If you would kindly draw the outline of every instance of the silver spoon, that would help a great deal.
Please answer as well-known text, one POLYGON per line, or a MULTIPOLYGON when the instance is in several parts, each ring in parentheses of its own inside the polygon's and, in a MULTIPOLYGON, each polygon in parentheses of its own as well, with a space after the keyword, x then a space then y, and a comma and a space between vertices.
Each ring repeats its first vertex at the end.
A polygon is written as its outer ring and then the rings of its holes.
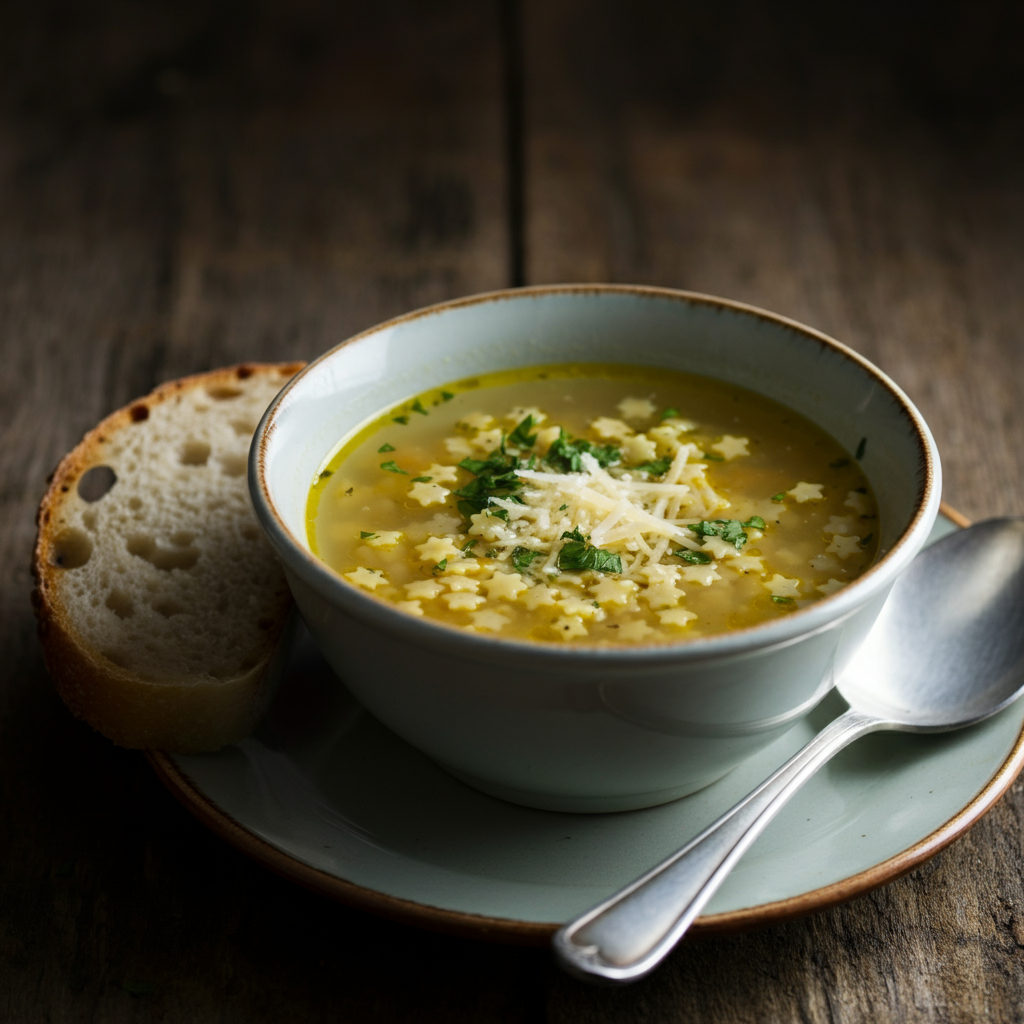
POLYGON ((640 878, 562 928, 553 939, 557 960, 571 973, 590 980, 628 982, 646 975, 669 953, 746 850, 796 791, 839 750, 866 733, 888 729, 922 733, 947 731, 975 724, 1007 707, 1024 689, 1024 519, 995 519, 952 534, 923 551, 898 580, 867 640, 836 685, 850 707, 756 789, 680 850, 640 878))

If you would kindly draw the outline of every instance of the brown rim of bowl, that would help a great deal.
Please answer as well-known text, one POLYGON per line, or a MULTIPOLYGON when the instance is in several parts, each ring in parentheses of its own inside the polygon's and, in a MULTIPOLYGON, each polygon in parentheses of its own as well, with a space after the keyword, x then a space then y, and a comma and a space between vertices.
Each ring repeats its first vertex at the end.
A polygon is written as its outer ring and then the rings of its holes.
MULTIPOLYGON (((219 837, 256 862, 314 892, 360 910, 402 923, 446 934, 495 942, 540 946, 548 943, 561 923, 529 922, 453 911, 389 895, 359 885, 313 867, 280 850, 239 823, 202 793, 167 753, 146 750, 145 755, 161 781, 188 811, 219 837)), ((793 897, 732 911, 699 917, 687 934, 687 939, 729 934, 773 925, 844 903, 901 877, 935 855, 974 825, 1004 795, 1024 766, 1024 726, 1007 758, 973 799, 947 821, 912 846, 871 867, 832 884, 793 897)), ((968 527, 971 521, 943 502, 942 513, 959 527, 968 527)))
MULTIPOLYGON (((274 532, 287 540, 289 548, 302 559, 302 567, 292 567, 299 576, 305 571, 307 584, 316 588, 315 580, 336 582, 352 591, 352 598, 391 618, 396 627, 419 643, 429 642, 431 634, 444 634, 444 645, 460 644, 466 654, 479 644, 501 644, 504 656, 530 661, 536 657, 555 657, 570 663, 577 651, 594 652, 593 647, 566 648, 542 647, 518 641, 473 637, 433 621, 420 621, 397 610, 389 601, 349 586, 320 559, 301 544, 286 525, 273 500, 267 480, 266 465, 268 440, 278 427, 274 420, 287 395, 318 365, 339 349, 387 328, 464 307, 513 300, 521 296, 571 294, 632 294, 716 307, 750 315, 790 328, 857 364, 898 402, 915 434, 919 447, 920 497, 914 514, 892 547, 847 587, 777 621, 759 623, 682 644, 669 644, 647 647, 643 654, 656 660, 675 658, 683 645, 691 652, 690 661, 720 656, 723 637, 727 637, 733 653, 786 644, 829 626, 826 621, 801 632, 794 625, 818 618, 824 609, 852 600, 850 592, 858 592, 884 568, 905 553, 909 538, 918 529, 936 494, 937 474, 926 423, 904 391, 879 368, 850 347, 824 333, 792 319, 752 305, 703 293, 646 285, 583 283, 529 286, 470 295, 414 310, 373 326, 346 339, 311 361, 284 386, 265 414, 257 433, 258 443, 250 455, 250 487, 259 523, 275 548, 274 532), (779 631, 784 624, 789 624, 783 635, 766 643, 757 639, 767 630, 779 631), (268 529, 261 504, 274 530, 268 529), (740 649, 734 648, 739 637, 740 649)), ((605 661, 634 661, 640 653, 634 648, 599 648, 605 661)))

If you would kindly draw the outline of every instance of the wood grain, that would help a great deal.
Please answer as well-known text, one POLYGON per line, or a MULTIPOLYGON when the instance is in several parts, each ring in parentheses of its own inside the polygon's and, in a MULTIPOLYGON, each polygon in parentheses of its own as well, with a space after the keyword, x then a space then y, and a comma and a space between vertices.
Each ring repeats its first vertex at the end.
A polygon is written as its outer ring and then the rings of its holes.
POLYGON ((382 3, 100 0, 88 5, 44 1, 0 8, 0 677, 0 1019, 68 1021, 412 1021, 586 1024, 703 1021, 1024 1021, 1024 790, 1018 784, 976 829, 908 877, 844 907, 758 933, 685 944, 658 974, 625 990, 591 989, 557 973, 541 951, 496 947, 418 932, 332 905, 244 860, 177 807, 139 755, 116 749, 69 716, 50 688, 33 635, 27 570, 34 509, 51 466, 102 415, 168 377, 243 359, 308 358, 355 330, 420 304, 516 282, 605 280, 674 285, 757 303, 825 330, 876 360, 920 403, 946 460, 946 498, 971 517, 1024 512, 1021 325, 1024 321, 1024 15, 1015 3, 851 5, 573 0, 388 0, 382 3))

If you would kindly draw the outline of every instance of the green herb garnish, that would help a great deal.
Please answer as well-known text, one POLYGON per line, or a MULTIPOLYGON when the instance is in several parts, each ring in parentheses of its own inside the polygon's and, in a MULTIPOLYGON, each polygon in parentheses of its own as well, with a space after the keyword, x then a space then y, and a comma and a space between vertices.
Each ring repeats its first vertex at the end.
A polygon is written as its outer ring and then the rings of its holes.
POLYGON ((862 547, 866 547, 870 544, 873 539, 873 533, 874 532, 870 533, 862 539, 859 542, 862 547))
POLYGON ((747 543, 748 537, 744 529, 753 528, 761 529, 765 527, 764 520, 759 517, 755 516, 745 522, 734 520, 702 521, 689 527, 691 531, 702 537, 717 536, 730 543, 739 551, 747 543))
POLYGON ((360 531, 360 538, 364 539, 372 538, 378 535, 375 532, 365 531, 360 531))
POLYGON ((602 468, 621 462, 621 451, 612 445, 596 445, 582 437, 570 441, 564 430, 560 428, 560 435, 552 444, 548 452, 544 457, 544 461, 554 468, 562 472, 583 472, 582 454, 591 454, 602 468))
POLYGON ((648 472, 656 476, 663 476, 669 469, 673 461, 671 457, 666 456, 645 462, 633 467, 634 469, 648 472))
POLYGON ((466 544, 462 546, 460 550, 465 553, 469 553, 479 542, 477 538, 469 539, 466 544))
POLYGON ((724 457, 718 454, 708 452, 704 452, 702 457, 709 461, 724 461, 724 457))
POLYGON ((430 476, 418 476, 412 478, 412 482, 430 482, 433 478, 430 476))
POLYGON ((705 565, 710 564, 713 560, 711 556, 705 552, 686 549, 681 549, 673 553, 674 555, 691 564, 698 565, 705 565))
POLYGON ((786 492, 779 492, 771 497, 771 501, 774 503, 784 503, 786 496, 786 492))
POLYGON ((564 504, 559 507, 559 511, 562 511, 567 509, 568 508, 567 504, 564 504))
POLYGON ((528 414, 524 420, 518 424, 508 437, 508 441, 517 447, 524 448, 530 448, 536 443, 537 435, 528 433, 534 425, 532 414, 528 414))
POLYGON ((424 408, 420 400, 418 399, 414 401, 410 407, 412 410, 424 416, 429 415, 428 411, 424 408))
POLYGON ((409 421, 409 417, 404 415, 400 415, 392 418, 394 422, 398 423, 402 425, 407 425, 409 421))
POLYGON ((444 571, 447 565, 447 558, 443 558, 434 568, 433 572, 444 571))
POLYGON ((663 421, 670 418, 675 418, 679 416, 679 410, 669 407, 664 409, 659 420, 663 421))
POLYGON ((333 471, 329 470, 324 470, 319 474, 320 479, 328 478, 333 475, 333 471))
POLYGON ((855 452, 855 458, 858 462, 863 459, 866 449, 867 441, 867 437, 862 437, 855 452))
POLYGON ((440 397, 443 402, 447 402, 451 400, 455 397, 452 393, 445 391, 440 392, 440 397))
POLYGON ((541 556, 541 552, 528 549, 518 545, 511 553, 511 564, 519 571, 523 571, 529 568, 533 561, 541 556))
POLYGON ((386 442, 378 449, 378 453, 385 453, 395 451, 395 447, 386 442))
POLYGON ((390 460, 380 464, 380 468, 390 472, 404 475, 408 475, 407 471, 400 468, 394 460, 390 460))
MULTIPOLYGON (((458 465, 474 475, 475 479, 455 491, 455 495, 461 499, 458 503, 459 510, 467 517, 487 510, 493 498, 499 498, 521 502, 516 493, 522 486, 522 482, 515 473, 521 464, 521 460, 499 448, 492 452, 486 460, 465 458, 458 465)), ((503 519, 507 519, 507 510, 501 509, 503 519)))
POLYGON ((795 603, 794 598, 786 596, 771 595, 771 599, 774 603, 781 604, 791 604, 795 603))
POLYGON ((556 562, 557 566, 560 570, 591 570, 604 573, 621 573, 622 568, 620 555, 590 545, 587 538, 582 535, 577 527, 572 532, 563 532, 562 537, 565 542, 559 551, 556 562))

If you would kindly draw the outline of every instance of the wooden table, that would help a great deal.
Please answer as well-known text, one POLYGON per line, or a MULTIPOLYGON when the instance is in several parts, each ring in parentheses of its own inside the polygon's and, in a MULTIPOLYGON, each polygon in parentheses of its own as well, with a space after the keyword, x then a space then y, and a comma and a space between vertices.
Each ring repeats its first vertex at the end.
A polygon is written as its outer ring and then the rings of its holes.
POLYGON ((217 840, 175 804, 138 753, 118 749, 69 716, 47 683, 28 602, 33 513, 55 461, 103 414, 170 377, 240 360, 309 357, 373 322, 429 302, 508 285, 562 281, 626 281, 676 286, 746 300, 809 323, 860 349, 905 387, 932 425, 945 461, 947 499, 970 517, 1024 512, 1024 8, 1017 4, 630 3, 560 0, 341 3, 133 2, 56 3, 5 5, 0 13, 0 529, 2 672, 0 741, 0 1019, 7 1021, 316 1021, 571 1022, 1024 1020, 1023 791, 1018 784, 972 832, 907 877, 843 907, 757 933, 688 943, 654 976, 628 989, 591 989, 556 972, 544 951, 445 938, 366 917, 281 881, 217 840))

